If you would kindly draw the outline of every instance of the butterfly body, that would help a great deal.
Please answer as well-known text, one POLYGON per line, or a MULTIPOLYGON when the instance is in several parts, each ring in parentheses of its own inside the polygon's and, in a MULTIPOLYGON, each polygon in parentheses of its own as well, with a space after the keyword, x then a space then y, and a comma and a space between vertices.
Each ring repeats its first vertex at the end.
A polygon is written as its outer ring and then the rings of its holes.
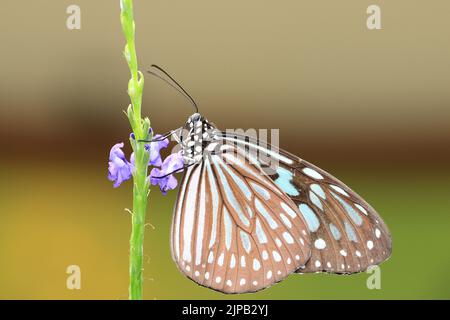
POLYGON ((363 271, 371 265, 378 264, 389 257, 391 250, 390 234, 384 222, 372 207, 343 183, 321 169, 287 152, 248 137, 222 132, 196 112, 175 137, 181 146, 186 168, 175 207, 172 228, 172 256, 181 272, 200 285, 226 293, 241 293, 257 291, 268 287, 284 279, 291 273, 314 272, 351 273, 363 271))
POLYGON ((202 158, 204 150, 209 144, 212 140, 211 130, 214 128, 205 118, 198 113, 194 113, 193 115, 189 117, 186 123, 182 129, 182 134, 179 136, 174 136, 179 142, 181 146, 184 160, 187 165, 191 165, 200 162, 202 158))

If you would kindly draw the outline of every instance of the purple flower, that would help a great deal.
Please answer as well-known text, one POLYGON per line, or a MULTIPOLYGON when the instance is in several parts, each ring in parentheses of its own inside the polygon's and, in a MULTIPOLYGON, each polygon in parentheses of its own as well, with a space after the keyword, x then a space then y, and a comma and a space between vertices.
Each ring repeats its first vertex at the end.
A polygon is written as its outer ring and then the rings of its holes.
POLYGON ((132 173, 130 163, 126 160, 124 152, 120 149, 124 147, 124 143, 117 143, 111 148, 109 158, 108 178, 110 181, 114 181, 114 187, 117 188, 122 182, 131 179, 132 173))
MULTIPOLYGON (((150 153, 149 165, 156 166, 160 166, 163 164, 160 153, 160 150, 166 148, 169 144, 169 140, 166 138, 160 141, 151 142, 150 145, 149 149, 150 153)), ((153 136, 153 140, 158 140, 162 138, 162 135, 158 135, 153 136)))
MULTIPOLYGON (((159 185, 164 195, 169 191, 177 187, 177 181, 173 174, 184 167, 184 162, 181 152, 171 154, 163 162, 160 153, 161 149, 167 148, 169 144, 169 140, 166 138, 162 139, 163 135, 155 135, 152 139, 157 141, 147 143, 145 146, 146 151, 150 153, 149 158, 148 166, 154 166, 149 176, 150 180, 153 185, 159 185)), ((123 143, 118 143, 111 148, 109 160, 108 177, 109 181, 114 181, 114 187, 118 187, 122 182, 131 179, 135 164, 135 157, 133 152, 128 162, 122 149, 124 145, 123 143)), ((135 136, 131 132, 130 138, 134 140, 135 136)))
POLYGON ((177 185, 177 181, 173 174, 184 167, 183 155, 179 152, 170 155, 166 158, 162 164, 161 168, 152 168, 150 175, 150 181, 152 185, 159 185, 160 189, 165 196, 167 192, 169 190, 175 189, 177 185))
MULTIPOLYGON (((160 150, 166 148, 169 144, 169 140, 166 138, 159 141, 163 136, 159 134, 158 134, 153 137, 153 140, 158 140, 145 145, 146 150, 150 152, 149 165, 154 166, 161 166, 162 164, 162 159, 160 154, 160 150)), ((131 162, 133 166, 134 164, 134 154, 132 154, 131 157, 131 162)), ((134 133, 131 133, 130 136, 134 141, 135 138, 134 133)))

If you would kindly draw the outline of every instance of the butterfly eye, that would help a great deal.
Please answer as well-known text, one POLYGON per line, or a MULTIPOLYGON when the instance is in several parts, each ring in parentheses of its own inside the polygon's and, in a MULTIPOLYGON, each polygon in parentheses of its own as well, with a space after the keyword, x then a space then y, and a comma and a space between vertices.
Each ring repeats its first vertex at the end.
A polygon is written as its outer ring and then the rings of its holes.
POLYGON ((191 121, 192 119, 192 122, 196 122, 200 120, 201 119, 201 115, 198 113, 194 113, 190 118, 191 121))

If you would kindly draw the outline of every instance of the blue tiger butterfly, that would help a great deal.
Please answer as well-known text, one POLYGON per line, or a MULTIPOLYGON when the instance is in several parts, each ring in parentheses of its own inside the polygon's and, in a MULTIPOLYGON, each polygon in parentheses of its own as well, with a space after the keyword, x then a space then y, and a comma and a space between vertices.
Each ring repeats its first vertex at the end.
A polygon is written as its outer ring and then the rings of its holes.
POLYGON ((174 210, 171 232, 171 249, 173 258, 182 273, 198 284, 225 293, 243 293, 259 291, 284 279, 292 273, 325 272, 339 274, 349 274, 363 271, 386 260, 391 255, 391 238, 388 228, 377 212, 363 199, 343 183, 325 171, 290 153, 247 136, 221 131, 200 114, 194 101, 181 86, 160 67, 152 65, 171 79, 183 94, 193 102, 197 112, 190 116, 184 126, 170 132, 181 148, 185 164, 184 173, 174 210), (265 157, 254 156, 249 149, 256 150, 265 157))

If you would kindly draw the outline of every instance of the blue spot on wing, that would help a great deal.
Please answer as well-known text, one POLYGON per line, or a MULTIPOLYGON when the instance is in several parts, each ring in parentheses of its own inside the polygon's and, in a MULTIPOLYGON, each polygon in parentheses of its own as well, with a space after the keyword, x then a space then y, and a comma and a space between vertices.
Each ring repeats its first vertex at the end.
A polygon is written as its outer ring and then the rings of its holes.
POLYGON ((307 222, 308 228, 311 232, 316 232, 320 225, 320 222, 312 209, 307 205, 302 203, 299 206, 300 211, 303 216, 307 222))
POLYGON ((277 170, 276 170, 278 174, 278 178, 274 181, 277 185, 279 187, 287 194, 291 196, 296 196, 300 195, 300 194, 296 187, 292 184, 293 174, 288 170, 284 168, 278 166, 277 170))
POLYGON ((330 223, 329 226, 331 232, 335 240, 340 240, 341 236, 341 234, 339 230, 334 224, 330 223))
POLYGON ((339 196, 334 193, 330 191, 330 192, 334 198, 336 198, 339 202, 344 208, 347 212, 350 217, 355 224, 359 226, 361 225, 363 221, 361 217, 351 205, 350 205, 339 196))
POLYGON ((309 195, 310 199, 312 203, 318 207, 319 209, 323 211, 323 207, 322 203, 318 197, 311 191, 310 190, 309 195))
POLYGON ((351 225, 347 222, 345 222, 345 230, 350 241, 357 242, 357 237, 355 231, 351 225))
POLYGON ((324 190, 317 184, 312 184, 310 187, 312 191, 322 198, 322 199, 326 199, 326 196, 324 190))

